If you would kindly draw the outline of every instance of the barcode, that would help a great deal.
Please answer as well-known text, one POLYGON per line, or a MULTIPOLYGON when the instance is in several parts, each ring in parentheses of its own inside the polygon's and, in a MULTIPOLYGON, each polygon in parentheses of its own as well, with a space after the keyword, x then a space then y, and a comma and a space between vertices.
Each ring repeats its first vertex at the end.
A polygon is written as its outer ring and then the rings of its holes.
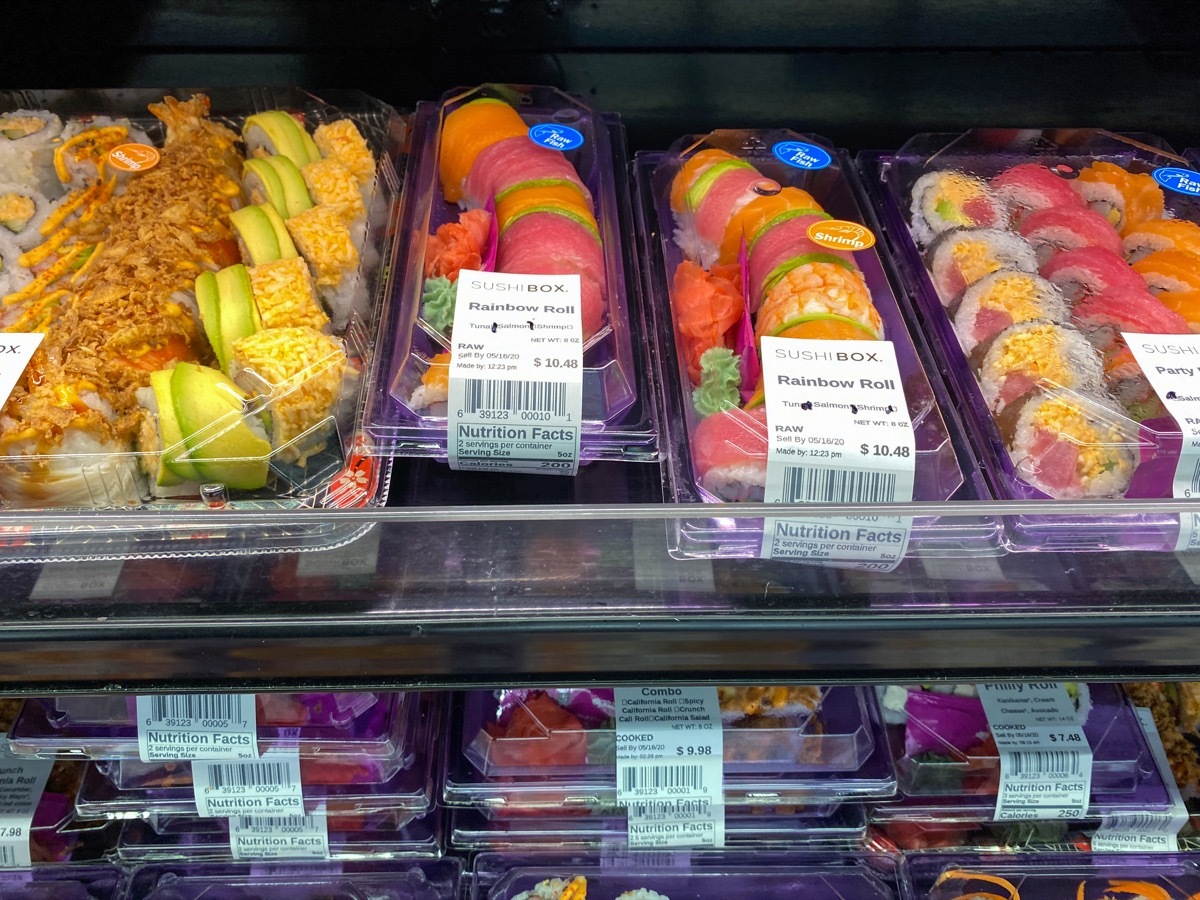
POLYGON ((16 849, 10 846, 0 845, 0 868, 10 868, 19 866, 20 862, 18 861, 16 849))
POLYGON ((641 817, 667 815, 677 816, 682 815, 692 816, 701 815, 706 815, 710 812, 712 804, 708 799, 700 798, 696 799, 669 799, 641 800, 631 801, 628 806, 629 815, 641 817))
POLYGON ((285 763, 269 762, 257 762, 251 763, 210 765, 209 778, 210 788, 221 789, 230 786, 243 787, 272 786, 290 784, 289 768, 285 763))
POLYGON ((623 768, 622 777, 622 791, 627 792, 643 789, 660 789, 683 788, 697 790, 704 790, 703 767, 691 765, 677 765, 675 766, 631 766, 623 768))
POLYGON ((1191 492, 1189 496, 1194 498, 1195 497, 1200 496, 1200 459, 1196 463, 1191 480, 1191 492))
POLYGON ((233 819, 236 823, 236 828, 243 830, 298 828, 308 829, 314 827, 314 816, 263 817, 239 816, 233 819))
POLYGON ((546 412, 565 417, 567 410, 567 395, 566 384, 551 382, 503 380, 464 379, 463 413, 475 413, 482 409, 502 409, 516 411, 531 411, 546 412))
POLYGON ((1011 773, 1016 776, 1027 774, 1053 775, 1059 777, 1082 777, 1084 773, 1081 768, 1081 752, 1073 750, 1020 750, 1009 753, 1011 773))
POLYGON ((151 716, 157 721, 179 719, 244 721, 248 718, 244 713, 243 696, 234 694, 187 694, 183 695, 151 695, 151 716))
POLYGON ((1106 816, 1103 820, 1103 831, 1158 833, 1174 833, 1178 825, 1170 814, 1137 813, 1106 816))
POLYGON ((808 502, 853 503, 889 502, 894 499, 897 477, 895 473, 832 469, 811 469, 802 467, 784 466, 783 477, 782 503, 808 502))

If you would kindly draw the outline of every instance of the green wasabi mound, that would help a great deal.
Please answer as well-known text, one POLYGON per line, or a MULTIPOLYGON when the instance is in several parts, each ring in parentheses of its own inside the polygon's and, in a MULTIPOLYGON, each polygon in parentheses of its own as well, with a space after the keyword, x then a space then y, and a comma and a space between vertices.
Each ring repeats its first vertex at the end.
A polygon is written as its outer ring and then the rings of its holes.
POLYGON ((454 319, 457 290, 457 285, 444 276, 438 276, 425 280, 422 291, 422 316, 428 324, 438 331, 447 334, 451 331, 454 319))
POLYGON ((718 346, 706 350, 700 358, 701 368, 701 381, 699 386, 693 390, 692 396, 694 407, 700 415, 706 417, 726 409, 735 408, 739 405, 741 376, 740 367, 740 357, 728 348, 718 346))

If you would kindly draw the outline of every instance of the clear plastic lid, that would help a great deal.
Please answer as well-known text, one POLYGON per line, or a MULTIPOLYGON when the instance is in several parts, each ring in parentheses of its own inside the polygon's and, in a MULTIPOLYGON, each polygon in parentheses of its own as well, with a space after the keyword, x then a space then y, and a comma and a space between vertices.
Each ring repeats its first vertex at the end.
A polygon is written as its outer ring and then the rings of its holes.
MULTIPOLYGON (((444 706, 436 697, 426 696, 420 705, 423 711, 419 728, 410 737, 409 764, 401 768, 376 758, 327 761, 301 758, 301 779, 306 812, 312 813, 323 805, 329 815, 361 816, 377 813, 392 813, 411 818, 433 808, 435 770, 444 706)), ((188 763, 148 764, 123 759, 117 763, 89 763, 75 804, 80 814, 95 818, 140 819, 166 815, 195 815, 197 811, 188 763), (126 770, 147 768, 158 775, 137 783, 126 770), (103 770, 116 765, 118 778, 107 777, 103 770), (122 781, 135 782, 129 787, 120 786, 122 781)))
MULTIPOLYGON (((544 815, 493 819, 480 810, 454 809, 450 814, 450 847, 462 851, 501 850, 559 850, 582 851, 627 846, 627 820, 623 817, 592 817, 544 815)), ((843 804, 839 806, 792 810, 776 815, 727 815, 725 819, 725 845, 731 848, 800 847, 819 846, 834 849, 853 849, 866 835, 866 815, 860 804, 843 804)))
POLYGON ((85 866, 44 866, 32 868, 4 870, 0 878, 0 900, 117 900, 122 897, 127 875, 125 870, 116 866, 104 865, 89 865, 85 866))
MULTIPOLYGON (((256 695, 256 712, 258 725, 272 727, 327 726, 346 728, 379 700, 379 695, 371 692, 346 692, 342 693, 269 693, 256 695)), ((81 694, 56 696, 53 700, 55 711, 60 715, 54 720, 65 725, 131 725, 136 723, 136 694, 81 694)))
POLYGON ((905 868, 915 900, 954 900, 983 893, 998 900, 1047 900, 1064 897, 1099 898, 1121 895, 1186 899, 1200 891, 1200 862, 1194 857, 1171 853, 1097 855, 1095 854, 912 854, 905 859, 905 868))
MULTIPOLYGON (((612 689, 564 689, 512 690, 468 692, 464 700, 463 753, 484 775, 593 775, 614 770, 616 737, 612 689)), ((853 771, 867 759, 874 748, 869 718, 870 693, 856 687, 780 686, 717 688, 723 723, 725 773, 853 771)))
MULTIPOLYGON (((400 822, 389 816, 330 816, 328 824, 328 844, 331 860, 368 860, 421 857, 439 858, 442 854, 440 816, 436 811, 400 822)), ((117 847, 118 857, 124 862, 137 864, 178 860, 196 861, 229 860, 231 856, 228 819, 204 819, 196 817, 174 817, 158 823, 135 820, 124 822, 117 847)))
MULTIPOLYGON (((1155 136, 1086 130, 975 130, 959 135, 919 134, 893 155, 864 155, 864 166, 919 308, 918 320, 939 349, 993 490, 1006 499, 1170 498, 1183 436, 1131 352, 1126 334, 1188 335, 1200 318, 1194 292, 1200 284, 1200 265, 1189 261, 1200 218, 1200 197, 1173 188, 1170 176, 1186 162, 1155 136)), ((1179 515, 1148 514, 1097 518, 1025 516, 1009 530, 1017 549, 1113 549, 1174 550, 1179 515)))
MULTIPOLYGON (((509 815, 543 814, 549 807, 581 815, 615 816, 624 809, 617 801, 615 763, 606 772, 601 767, 589 774, 560 774, 549 768, 538 775, 487 776, 462 752, 465 746, 463 696, 459 697, 451 716, 454 730, 446 744, 446 772, 443 799, 448 806, 488 809, 496 816, 509 815)), ((895 776, 877 703, 867 688, 850 688, 862 692, 873 749, 859 766, 842 771, 755 770, 724 773, 725 805, 728 811, 767 811, 780 806, 812 805, 854 798, 889 797, 895 793, 895 776)))
MULTIPOLYGON (((869 235, 847 157, 823 139, 783 130, 725 130, 679 139, 667 153, 638 153, 635 164, 642 229, 647 243, 647 291, 660 318, 656 328, 672 355, 664 371, 671 448, 670 489, 675 502, 762 501, 766 484, 767 432, 757 340, 764 335, 834 339, 885 339, 893 344, 915 438, 914 500, 944 500, 959 496, 978 497, 980 485, 963 475, 943 413, 940 386, 929 382, 876 248, 841 250, 816 243, 805 230, 830 219, 869 235), (787 146, 802 146, 825 164, 818 168, 799 168, 785 161, 787 146), (750 201, 724 205, 724 180, 750 201), (797 286, 791 295, 767 300, 784 281, 797 286)), ((679 527, 673 552, 686 557, 758 557, 762 546, 762 521, 711 519, 685 522, 679 527)), ((909 547, 945 553, 996 546, 998 529, 991 521, 916 519, 909 547)))
MULTIPOLYGON (((16 186, 34 211, 21 237, 24 254, 8 260, 0 279, 7 330, 45 333, 42 348, 57 361, 48 367, 40 353, 11 397, 1 478, 8 507, 263 511, 380 505, 385 501, 389 471, 363 454, 359 420, 375 351, 373 335, 393 243, 407 124, 390 106, 355 91, 334 92, 324 99, 296 88, 215 88, 194 97, 183 91, 0 91, 0 110, 32 109, 44 124, 0 163, 0 181, 16 186), (61 437, 37 443, 48 410, 57 417, 61 437), (186 222, 187 240, 160 223, 186 222), (59 315, 69 305, 79 316, 59 315)), ((361 528, 296 525, 255 529, 173 528, 164 520, 164 534, 124 534, 142 555, 172 550, 221 555, 334 546, 361 532, 361 528)), ((95 555, 122 535, 120 530, 74 542, 71 528, 34 528, 22 555, 29 559, 95 555)))
MULTIPOLYGON (((581 143, 562 152, 575 177, 543 146, 529 153, 551 154, 547 171, 506 170, 517 162, 501 158, 489 172, 501 191, 498 196, 463 196, 460 204, 476 208, 468 216, 517 222, 520 214, 573 205, 558 195, 581 193, 570 182, 578 181, 589 199, 575 198, 589 207, 603 249, 603 265, 595 271, 597 291, 593 304, 584 296, 583 423, 580 458, 655 462, 658 458, 655 406, 649 391, 649 351, 644 336, 648 333, 638 288, 626 187, 624 133, 616 116, 603 115, 555 88, 486 85, 449 92, 440 102, 419 104, 414 127, 414 155, 403 223, 397 282, 380 331, 390 338, 391 356, 379 367, 379 382, 368 414, 367 429, 379 451, 397 456, 445 458, 447 450, 445 395, 452 314, 446 312, 446 296, 452 310, 458 269, 488 266, 486 247, 474 247, 475 255, 467 254, 470 228, 461 224, 459 206, 445 197, 439 173, 460 183, 469 173, 459 171, 465 154, 456 142, 451 155, 444 146, 442 127, 448 115, 480 100, 489 101, 472 109, 495 110, 500 103, 515 109, 525 126, 563 126, 578 135, 581 143)), ((477 140, 491 124, 481 121, 472 125, 470 136, 477 140)), ((492 262, 502 268, 506 259, 502 252, 492 262)), ((497 247, 505 238, 498 236, 485 239, 497 247)), ((466 187, 482 190, 471 179, 466 187)), ((524 141, 523 133, 506 139, 524 141)), ((538 240, 535 231, 524 239, 538 240)))
POLYGON ((136 868, 130 879, 128 900, 193 900, 251 896, 265 900, 325 900, 332 897, 362 900, 458 900, 460 894, 461 864, 457 859, 382 862, 305 864, 199 863, 159 864, 136 868))
POLYGON ((586 895, 593 900, 612 900, 621 896, 686 900, 714 900, 735 897, 805 898, 809 900, 891 900, 904 896, 898 878, 898 860, 894 857, 861 853, 772 855, 755 853, 709 851, 677 854, 629 854, 626 858, 564 855, 522 856, 497 853, 479 854, 473 866, 472 900, 513 900, 542 894, 527 894, 545 882, 557 882, 553 887, 578 879, 586 882, 586 895))
MULTIPOLYGON (((285 727, 259 725, 258 730, 259 750, 298 748, 301 759, 392 759, 411 755, 413 734, 419 718, 418 695, 397 693, 384 695, 371 709, 354 721, 352 727, 319 726, 285 727)), ((52 700, 32 699, 26 701, 9 735, 9 743, 14 753, 44 757, 86 757, 96 759, 138 759, 139 753, 136 725, 76 725, 60 722, 52 700)))

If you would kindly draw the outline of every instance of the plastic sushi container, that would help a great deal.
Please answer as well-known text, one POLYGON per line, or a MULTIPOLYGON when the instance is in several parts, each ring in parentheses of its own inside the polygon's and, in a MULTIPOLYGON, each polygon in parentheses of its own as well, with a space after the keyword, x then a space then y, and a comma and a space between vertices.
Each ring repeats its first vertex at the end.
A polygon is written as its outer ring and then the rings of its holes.
MULTIPOLYGON (((534 747, 531 751, 546 763, 534 775, 489 775, 481 772, 476 760, 470 759, 464 749, 470 745, 466 730, 474 737, 482 723, 467 719, 464 697, 460 697, 451 715, 454 728, 446 745, 446 774, 442 799, 446 806, 475 808, 494 818, 545 814, 552 809, 574 816, 611 816, 620 814, 625 807, 617 801, 616 763, 581 766, 576 758, 566 773, 559 773, 551 761, 555 755, 534 747)), ((770 813, 781 807, 807 806, 864 798, 887 798, 895 794, 895 776, 878 707, 866 689, 850 688, 864 693, 865 724, 872 749, 861 763, 844 770, 814 769, 799 762, 789 764, 778 762, 762 767, 737 767, 740 771, 725 769, 724 792, 727 814, 770 813)), ((558 745, 547 742, 546 747, 552 750, 558 745)))
MULTIPOLYGON (((379 695, 371 692, 346 692, 342 693, 268 693, 256 695, 256 720, 259 725, 279 727, 317 726, 346 728, 379 700, 379 695)), ((83 694, 56 696, 53 700, 56 722, 67 725, 134 725, 136 721, 136 696, 131 694, 83 694)))
POLYGON ((470 898, 476 900, 554 900, 571 882, 586 883, 586 896, 595 900, 638 900, 714 900, 731 897, 805 898, 809 900, 895 900, 905 896, 899 876, 899 859, 881 854, 853 853, 840 854, 799 852, 786 854, 708 851, 679 854, 631 854, 609 858, 602 855, 528 855, 485 853, 475 857, 470 898))
POLYGON ((630 216, 623 128, 617 115, 599 112, 555 88, 490 84, 453 90, 436 103, 419 103, 414 122, 413 140, 393 302, 387 309, 379 332, 387 336, 389 353, 379 366, 375 393, 368 414, 367 432, 379 451, 402 457, 447 458, 446 396, 458 270, 581 275, 583 337, 581 460, 659 461, 658 434, 646 316, 639 288, 630 216), (531 138, 543 128, 565 134, 571 147, 552 150, 531 138), (558 246, 559 256, 540 258, 527 248, 558 246), (454 116, 455 143, 445 143, 442 129, 454 116))
MULTIPOLYGON (((913 501, 981 498, 982 483, 959 463, 948 422, 957 429, 937 380, 930 383, 877 250, 869 244, 849 158, 822 138, 781 130, 723 130, 681 138, 667 152, 637 153, 635 163, 648 295, 652 296, 665 352, 664 376, 670 451, 666 469, 670 496, 677 502, 708 503, 763 500, 766 487, 767 430, 760 357, 762 337, 885 340, 893 345, 914 440, 913 501), (855 233, 855 250, 831 250, 808 235, 820 222, 830 221, 855 233), (788 147, 805 147, 805 169, 789 161, 788 147)), ((763 540, 763 520, 713 518, 680 520, 672 537, 672 554, 684 558, 759 557, 763 540)), ((907 551, 912 554, 957 555, 994 550, 1000 542, 996 522, 980 518, 918 517, 913 520, 907 551)), ((856 494, 821 496, 824 502, 853 501, 856 494)))
MULTIPOLYGON (((298 749, 301 759, 354 762, 362 759, 411 761, 416 746, 415 737, 420 715, 419 696, 414 693, 383 694, 372 708, 355 720, 351 727, 321 726, 286 727, 258 725, 258 751, 298 749)), ((85 757, 95 759, 137 760, 139 756, 137 725, 78 725, 57 722, 53 701, 49 699, 31 699, 26 701, 9 734, 9 744, 14 754, 47 757, 85 757)))
POLYGON ((0 492, 6 508, 23 513, 4 558, 7 562, 99 556, 227 555, 319 549, 343 544, 364 532, 363 525, 298 521, 287 511, 378 506, 386 501, 391 468, 373 459, 359 425, 376 350, 373 336, 392 256, 407 124, 390 106, 358 92, 338 91, 320 97, 296 88, 218 88, 198 94, 154 90, 0 91, 0 191, 7 217, 0 229, 0 324, 32 352, 38 331, 45 334, 5 406, 0 492), (87 527, 89 511, 166 513, 161 518, 87 527), (221 528, 219 510, 260 512, 259 522, 221 528), (211 525, 173 520, 171 514, 212 510, 211 525), (38 519, 38 512, 76 510, 78 519, 38 519))
MULTIPOLYGON (((484 775, 594 775, 615 769, 616 733, 612 689, 508 689, 468 692, 464 697, 463 753, 484 775)), ((790 771, 854 771, 872 754, 875 739, 870 726, 870 692, 859 687, 795 686, 717 688, 723 723, 724 770, 727 774, 790 771)))
POLYGON ((866 843, 868 847, 889 852, 963 852, 967 850, 983 852, 1049 852, 1064 853, 1085 852, 1091 849, 1091 838, 1102 824, 1101 820, 1057 821, 1050 820, 1010 822, 976 821, 931 821, 912 819, 891 819, 871 825, 866 843))
MULTIPOLYGON (((479 810, 455 809, 450 812, 449 846, 458 851, 510 850, 585 851, 609 847, 628 847, 626 817, 533 816, 495 820, 479 810)), ((728 815, 725 819, 725 845, 732 849, 742 848, 821 847, 832 849, 854 849, 865 837, 867 828, 865 811, 860 804, 842 804, 822 807, 800 808, 775 815, 728 815)))
MULTIPOLYGON (((173 817, 157 823, 135 820, 123 823, 117 847, 118 856, 124 863, 135 864, 182 860, 193 861, 231 860, 229 820, 192 817, 173 817)), ((371 860, 420 857, 437 858, 442 855, 440 817, 436 811, 398 825, 393 822, 330 820, 328 835, 329 860, 371 860)))
MULTIPOLYGON (((888 725, 900 791, 895 802, 872 806, 873 821, 987 821, 994 813, 1000 774, 999 758, 978 696, 909 689, 904 706, 907 716, 902 723, 888 725)), ((1131 703, 1119 686, 1107 684, 1080 684, 1076 695, 1084 734, 1092 750, 1091 794, 1088 815, 1098 818, 1109 813, 1168 810, 1172 803, 1131 703)), ((889 688, 886 710, 890 721, 895 718, 895 688, 889 688)))
MULTIPOLYGON (((1200 282, 1200 198, 1172 187, 1172 174, 1187 164, 1157 137, 1086 130, 976 130, 960 134, 919 134, 894 154, 864 153, 858 160, 914 297, 917 317, 944 361, 945 376, 958 399, 991 488, 1000 500, 1170 498, 1183 436, 1130 351, 1125 334, 1188 335, 1200 314, 1191 305, 1200 282)), ((1175 550, 1179 532, 1179 514, 1133 511, 1128 515, 1016 515, 1007 517, 1009 545, 1016 550, 1175 550)))
POLYGON ((461 895, 461 863, 456 859, 426 860, 417 859, 380 862, 332 862, 312 864, 222 863, 187 863, 147 865, 133 871, 126 895, 127 900, 195 900, 219 897, 254 897, 263 900, 320 900, 331 897, 367 897, 391 900, 457 900, 461 895))
POLYGON ((910 884, 914 900, 952 900, 985 894, 998 900, 1044 900, 1062 897, 1102 897, 1117 894, 1146 897, 1189 898, 1200 889, 1200 858, 1184 854, 1156 853, 1090 854, 1021 853, 993 854, 916 854, 905 857, 904 873, 910 884))
POLYGON ((0 877, 0 900, 119 900, 123 897, 128 875, 125 870, 115 865, 96 864, 83 866, 42 866, 30 868, 4 870, 0 877))

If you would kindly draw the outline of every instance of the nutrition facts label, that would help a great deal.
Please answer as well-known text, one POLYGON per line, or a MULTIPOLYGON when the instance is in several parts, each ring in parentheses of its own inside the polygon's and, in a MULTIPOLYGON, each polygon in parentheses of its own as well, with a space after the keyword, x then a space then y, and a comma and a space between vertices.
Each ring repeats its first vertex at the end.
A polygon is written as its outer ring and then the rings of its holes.
POLYGON ((1092 763, 1092 752, 1083 731, 1075 705, 1062 683, 996 683, 977 685, 992 736, 999 750, 1000 779, 994 816, 997 821, 1082 818, 1086 816, 1089 801, 1092 763))
MULTIPOLYGON (((906 502, 912 499, 916 454, 913 430, 892 343, 880 341, 825 341, 763 337, 762 357, 768 428, 768 459, 765 500, 770 503, 861 503, 906 502)), ((833 566, 891 572, 904 558, 911 531, 911 517, 766 518, 760 556, 772 559, 792 559, 833 566)))
POLYGON ((628 807, 628 841, 631 848, 716 847, 724 846, 723 737, 720 709, 715 688, 645 686, 616 689, 617 799, 628 807))
POLYGON ((140 760, 144 762, 215 759, 253 759, 258 757, 255 694, 165 694, 136 697, 136 704, 140 760))
POLYGON ((229 819, 230 848, 233 858, 238 860, 257 859, 328 859, 330 855, 327 820, 323 806, 319 811, 311 815, 264 817, 234 816, 229 819))
POLYGON ((579 275, 515 275, 461 270, 457 284, 447 410, 448 456, 452 468, 479 471, 504 471, 575 476, 578 472, 583 390, 583 342, 581 283, 579 275))
POLYGON ((240 816, 263 817, 304 816, 304 804, 298 751, 293 749, 287 752, 271 753, 251 762, 196 761, 192 763, 193 788, 198 814, 202 817, 223 817, 240 816))

